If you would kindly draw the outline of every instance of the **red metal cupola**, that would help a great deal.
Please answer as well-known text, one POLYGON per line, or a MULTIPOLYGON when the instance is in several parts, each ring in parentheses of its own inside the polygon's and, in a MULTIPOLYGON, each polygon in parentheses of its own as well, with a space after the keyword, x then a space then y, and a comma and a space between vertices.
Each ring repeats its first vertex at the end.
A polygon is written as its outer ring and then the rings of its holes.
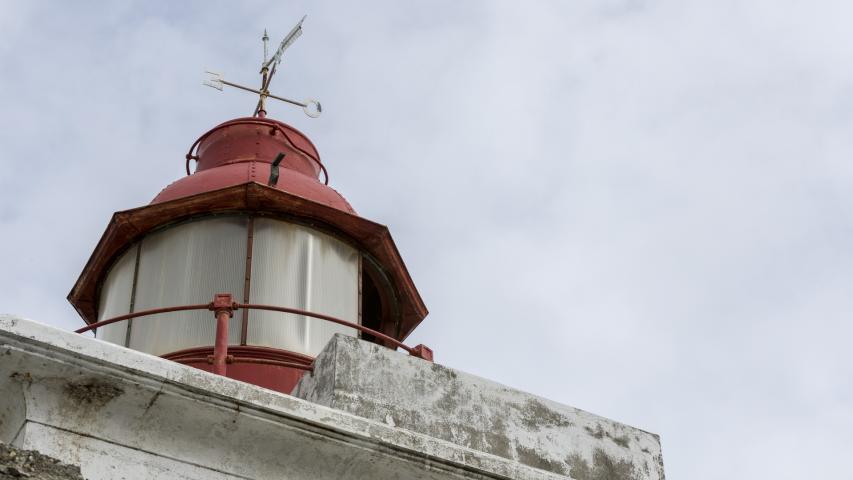
POLYGON ((230 120, 201 135, 187 154, 187 176, 164 188, 148 206, 115 213, 68 298, 88 325, 78 331, 95 330, 97 338, 288 393, 334 333, 352 334, 392 348, 401 347, 415 355, 431 359, 431 352, 423 345, 413 348, 400 344, 428 313, 386 227, 358 216, 346 200, 327 184, 328 175, 313 144, 304 134, 283 123, 262 116, 230 120), (197 160, 195 172, 190 173, 190 160, 197 160))
POLYGON ((177 181, 165 188, 151 203, 157 203, 250 181, 261 183, 354 214, 354 210, 341 195, 328 186, 328 174, 313 143, 302 133, 289 125, 267 118, 249 117, 232 120, 218 125, 200 137, 192 146, 187 156, 187 177, 177 181), (284 154, 279 166, 279 177, 272 186, 269 181, 273 162, 279 153, 284 154), (197 159, 195 174, 190 176, 190 162, 197 159), (322 172, 324 182, 318 181, 322 172))

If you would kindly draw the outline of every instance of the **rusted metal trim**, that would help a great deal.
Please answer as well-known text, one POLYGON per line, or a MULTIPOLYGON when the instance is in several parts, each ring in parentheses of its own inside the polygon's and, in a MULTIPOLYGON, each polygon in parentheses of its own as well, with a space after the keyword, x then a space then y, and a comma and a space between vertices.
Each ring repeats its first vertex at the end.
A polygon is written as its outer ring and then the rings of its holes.
MULTIPOLYGON (((271 347, 252 345, 229 345, 229 355, 242 358, 257 358, 296 363, 302 365, 309 365, 314 361, 314 357, 294 352, 271 347)), ((176 351, 161 355, 162 358, 178 362, 188 358, 205 358, 211 355, 213 351, 213 346, 205 346, 203 347, 193 347, 176 351)))
MULTIPOLYGON (((304 365, 299 363, 257 358, 243 357, 239 357, 229 354, 226 358, 226 364, 263 364, 309 371, 314 371, 313 365, 304 365)), ((189 363, 206 363, 211 364, 215 361, 211 355, 204 357, 195 357, 181 358, 173 361, 184 364, 189 363)))
POLYGON ((125 320, 133 319, 138 317, 178 311, 196 310, 211 309, 211 304, 195 304, 191 305, 167 307, 145 310, 115 317, 105 320, 89 324, 79 329, 75 330, 75 333, 82 333, 125 320))
POLYGON ((259 358, 241 357, 234 356, 232 363, 264 364, 299 369, 309 371, 313 371, 313 364, 309 365, 305 365, 298 363, 259 358))
POLYGON ((352 328, 371 335, 404 350, 414 356, 417 356, 416 349, 408 346, 390 336, 361 325, 334 317, 326 315, 299 309, 287 307, 280 307, 271 305, 253 304, 237 304, 237 308, 243 308, 256 309, 301 315, 316 318, 352 328))
MULTIPOLYGON (((219 333, 221 327, 220 314, 224 312, 229 314, 238 309, 255 309, 280 312, 306 316, 323 320, 352 328, 371 335, 391 345, 396 348, 400 348, 416 357, 430 360, 432 356, 432 351, 423 345, 412 347, 407 346, 401 342, 383 333, 358 324, 327 315, 295 308, 259 304, 237 303, 233 301, 227 309, 222 299, 227 296, 230 300, 230 294, 215 294, 215 302, 207 304, 199 304, 159 308, 132 313, 93 323, 79 329, 74 333, 84 333, 102 326, 137 317, 179 311, 208 309, 215 311, 217 318, 217 348, 222 342, 219 333)), ((224 344, 227 352, 227 318, 226 316, 224 329, 225 335, 224 344)))

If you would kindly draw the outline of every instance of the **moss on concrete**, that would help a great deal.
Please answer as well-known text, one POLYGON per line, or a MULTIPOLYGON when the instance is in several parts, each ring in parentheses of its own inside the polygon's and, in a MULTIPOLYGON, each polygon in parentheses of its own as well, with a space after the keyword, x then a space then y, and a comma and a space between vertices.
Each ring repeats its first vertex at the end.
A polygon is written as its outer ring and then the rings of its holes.
POLYGON ((0 480, 18 480, 22 479, 35 480, 83 480, 78 467, 62 463, 58 460, 35 451, 22 450, 0 442, 0 480))

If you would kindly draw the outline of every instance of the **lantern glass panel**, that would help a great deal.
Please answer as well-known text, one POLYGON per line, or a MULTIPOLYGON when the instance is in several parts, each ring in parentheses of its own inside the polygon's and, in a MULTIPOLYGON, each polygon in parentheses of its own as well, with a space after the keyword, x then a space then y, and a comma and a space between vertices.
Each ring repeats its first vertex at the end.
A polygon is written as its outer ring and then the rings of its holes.
MULTIPOLYGON (((358 294, 359 254, 354 248, 330 236, 305 227, 276 220, 259 218, 255 220, 250 295, 250 303, 290 307, 331 316, 358 324, 358 294)), ((247 343, 287 350, 313 356, 318 354, 336 332, 353 336, 358 333, 355 329, 307 316, 257 310, 250 310, 247 343)))
MULTIPOLYGON (((111 268, 102 286, 97 320, 100 321, 129 313, 132 295, 133 282, 137 252, 137 246, 133 246, 121 256, 111 268)), ((127 321, 122 321, 98 328, 96 332, 96 338, 124 346, 126 341, 127 321)))
MULTIPOLYGON (((242 301, 244 283, 247 239, 247 217, 218 217, 182 224, 150 235, 142 239, 135 297, 135 311, 165 307, 209 303, 215 293, 231 293, 236 301, 242 301)), ((161 355, 188 348, 214 345, 216 323, 212 312, 205 310, 194 310, 153 315, 137 318, 131 328, 130 348, 157 355, 161 355)), ((240 344, 241 324, 236 318, 229 322, 229 344, 240 344)))

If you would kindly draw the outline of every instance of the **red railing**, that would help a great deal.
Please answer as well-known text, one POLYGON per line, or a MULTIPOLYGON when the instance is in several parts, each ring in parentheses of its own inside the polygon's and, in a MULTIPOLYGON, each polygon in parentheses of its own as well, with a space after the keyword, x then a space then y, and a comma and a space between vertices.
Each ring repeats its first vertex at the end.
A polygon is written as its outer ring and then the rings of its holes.
MULTIPOLYGON (((213 372, 222 375, 226 375, 226 364, 229 360, 228 349, 228 323, 234 311, 242 308, 272 311, 302 315, 346 326, 367 334, 403 350, 416 357, 431 361, 433 357, 432 350, 422 344, 412 348, 392 337, 359 324, 322 314, 294 308, 234 302, 231 294, 215 294, 213 301, 207 304, 199 304, 159 308, 130 313, 89 324, 75 331, 77 333, 83 333, 94 330, 100 327, 135 318, 163 313, 193 310, 212 310, 217 323, 213 359, 213 372)), ((295 368, 307 368, 294 363, 269 360, 239 358, 242 363, 256 363, 273 364, 295 368)))

